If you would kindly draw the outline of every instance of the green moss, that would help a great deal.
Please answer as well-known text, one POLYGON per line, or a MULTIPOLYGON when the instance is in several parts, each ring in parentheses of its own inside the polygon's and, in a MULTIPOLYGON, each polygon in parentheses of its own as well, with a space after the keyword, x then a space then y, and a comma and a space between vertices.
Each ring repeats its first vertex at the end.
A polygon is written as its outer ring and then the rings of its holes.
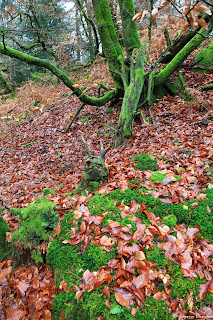
POLYGON ((161 182, 171 183, 176 181, 180 181, 180 176, 176 175, 173 175, 173 176, 175 180, 173 181, 167 180, 167 173, 161 173, 158 171, 157 171, 153 173, 150 179, 154 182, 157 183, 163 183, 161 182))
MULTIPOLYGON (((105 195, 104 198, 99 198, 102 204, 99 206, 97 200, 97 205, 95 205, 97 214, 100 207, 106 208, 107 209, 99 212, 104 212, 112 210, 117 217, 120 213, 113 210, 113 205, 115 201, 119 204, 124 200, 125 205, 129 205, 132 199, 138 203, 142 203, 148 206, 155 215, 163 218, 169 215, 174 215, 177 219, 178 224, 184 223, 188 226, 194 227, 195 225, 199 225, 201 232, 200 232, 203 237, 208 239, 213 243, 213 236, 212 232, 213 226, 213 212, 207 215, 207 205, 211 208, 213 208, 213 189, 206 188, 206 194, 207 198, 200 202, 199 203, 198 207, 192 207, 192 202, 186 201, 186 205, 188 206, 189 210, 184 210, 182 203, 174 204, 167 204, 163 203, 160 199, 156 198, 145 188, 136 188, 132 189, 126 189, 125 192, 120 193, 121 189, 117 189, 112 192, 108 195, 105 195), (104 202, 108 203, 108 206, 104 207, 104 202), (202 224, 199 222, 202 221, 202 224)), ((135 214, 144 220, 144 216, 135 214)), ((105 219, 109 217, 107 216, 105 219)))
POLYGON ((11 252, 11 244, 7 242, 6 241, 6 232, 10 232, 10 228, 9 227, 5 221, 1 216, 0 218, 0 260, 2 260, 6 258, 11 252))
POLYGON ((75 300, 75 294, 73 291, 69 292, 63 292, 56 296, 53 301, 52 314, 53 320, 59 320, 62 312, 66 313, 65 314, 64 320, 93 320, 98 319, 99 316, 103 316, 107 320, 134 320, 134 318, 131 314, 131 310, 120 306, 115 300, 114 295, 111 294, 110 299, 112 304, 110 310, 106 305, 106 297, 100 294, 103 287, 94 291, 88 292, 83 292, 83 302, 81 299, 75 300))
POLYGON ((170 274, 171 279, 171 283, 172 297, 174 298, 178 297, 182 299, 186 298, 186 296, 192 292, 195 299, 198 294, 199 294, 199 286, 203 283, 207 281, 205 278, 201 279, 199 277, 191 279, 185 278, 184 279, 182 271, 180 267, 180 266, 177 265, 170 261, 170 263, 171 271, 167 272, 170 274))
POLYGON ((160 319, 169 320, 173 320, 175 319, 170 313, 165 301, 159 300, 161 301, 157 301, 152 297, 150 297, 146 299, 145 305, 143 310, 143 314, 140 309, 136 314, 135 319, 138 320, 162 320, 160 319))
POLYGON ((12 238, 11 239, 13 247, 13 257, 17 263, 25 263, 30 254, 32 258, 34 257, 37 262, 43 260, 38 257, 39 252, 37 247, 43 242, 47 242, 52 232, 57 226, 58 216, 54 210, 55 204, 48 200, 43 197, 38 199, 33 203, 23 210, 19 211, 19 215, 22 220, 20 228, 12 234, 12 238))
POLYGON ((137 163, 135 167, 135 170, 138 169, 142 171, 148 170, 152 170, 153 171, 157 170, 157 159, 151 159, 150 155, 148 154, 140 154, 137 156, 135 156, 133 160, 136 161, 137 161, 137 163))
POLYGON ((86 249, 85 254, 80 254, 80 247, 83 242, 80 242, 79 246, 75 247, 69 244, 63 244, 63 240, 69 239, 72 233, 70 231, 72 227, 77 224, 80 226, 82 219, 77 220, 73 219, 73 214, 70 214, 64 218, 61 223, 61 230, 60 235, 53 240, 50 245, 48 251, 46 259, 48 264, 51 265, 56 275, 56 279, 58 284, 63 279, 70 283, 76 282, 82 276, 84 271, 88 269, 91 271, 97 270, 100 267, 107 264, 109 260, 117 255, 117 250, 114 246, 110 252, 104 251, 101 247, 90 244, 86 249))
POLYGON ((158 171, 156 172, 154 172, 151 177, 150 179, 154 182, 156 183, 160 183, 163 182, 164 178, 166 178, 167 174, 168 173, 165 173, 163 174, 158 171))
MULTIPOLYGON (((176 223, 184 223, 191 226, 199 224, 201 228, 201 234, 206 238, 211 238, 212 222, 210 223, 212 216, 206 214, 206 208, 207 204, 212 208, 213 196, 213 189, 206 189, 208 200, 204 200, 200 202, 198 207, 192 207, 190 202, 186 202, 190 210, 184 210, 182 204, 173 205, 164 203, 153 197, 151 192, 144 188, 136 188, 124 190, 117 189, 110 193, 105 195, 96 194, 89 198, 87 205, 92 215, 109 212, 101 225, 107 225, 109 219, 117 221, 123 226, 128 226, 133 233, 136 229, 135 223, 129 219, 131 215, 121 219, 120 214, 121 210, 117 207, 123 201, 125 205, 129 205, 133 199, 138 203, 145 203, 153 213, 164 218, 165 223, 171 227, 176 223)), ((74 290, 69 292, 62 292, 54 297, 52 312, 53 320, 60 319, 62 311, 65 315, 65 319, 71 319, 78 320, 83 319, 93 320, 102 315, 107 320, 127 319, 129 320, 138 319, 173 319, 166 305, 162 300, 157 301, 151 297, 146 299, 143 312, 138 311, 134 318, 131 314, 131 310, 121 306, 116 302, 113 293, 110 297, 112 304, 110 310, 106 306, 106 297, 100 295, 104 285, 102 287, 93 291, 83 293, 83 300, 80 299, 76 300, 74 290)), ((90 244, 82 255, 80 252, 82 241, 75 247, 69 244, 64 244, 63 241, 70 238, 72 234, 71 228, 77 224, 79 228, 83 219, 74 220, 72 213, 65 213, 67 214, 61 222, 61 232, 58 236, 54 238, 49 247, 47 255, 47 263, 53 267, 57 285, 63 280, 71 287, 78 286, 84 271, 88 269, 92 271, 98 270, 98 268, 107 264, 109 260, 117 255, 116 244, 109 253, 103 251, 101 247, 90 244)), ((164 252, 158 248, 155 242, 152 249, 145 249, 146 260, 151 260, 158 264, 157 270, 166 267, 168 273, 171 279, 171 289, 173 298, 186 298, 187 294, 193 293, 194 301, 198 293, 200 284, 207 280, 196 278, 191 280, 184 278, 180 267, 169 260, 165 259, 164 252)), ((205 302, 199 301, 197 306, 212 305, 212 294, 207 294, 205 302)), ((146 216, 139 212, 132 215, 140 217, 143 223, 150 224, 146 216)), ((157 290, 164 290, 163 281, 156 283, 157 290)))
POLYGON ((53 195, 51 194, 53 194, 55 190, 51 190, 48 188, 44 188, 43 191, 43 195, 45 196, 49 194, 53 195))
POLYGON ((204 300, 197 299, 196 303, 197 307, 201 308, 205 306, 208 306, 212 308, 213 310, 213 293, 209 293, 211 292, 207 293, 207 294, 204 300))
POLYGON ((121 210, 117 208, 117 203, 120 204, 124 200, 125 205, 130 205, 131 200, 140 201, 139 193, 133 189, 132 190, 128 189, 121 193, 119 188, 109 194, 105 195, 101 195, 97 194, 88 200, 88 207, 92 215, 96 215, 100 213, 108 212, 108 215, 104 219, 102 223, 103 226, 108 225, 108 220, 116 221, 120 222, 121 226, 132 225, 131 231, 134 232, 135 228, 135 223, 128 219, 132 216, 138 216, 142 221, 142 222, 148 226, 150 223, 147 217, 138 212, 122 219, 120 215, 121 210))
POLYGON ((165 259, 164 252, 161 250, 157 248, 157 244, 154 244, 152 249, 146 249, 145 247, 145 252, 146 260, 151 261, 155 261, 153 262, 158 264, 157 270, 158 269, 160 269, 164 267, 165 266, 165 262, 170 260, 165 259))
POLYGON ((183 167, 179 167, 179 171, 181 171, 181 172, 185 170, 183 167))
POLYGON ((164 220, 166 225, 168 225, 171 229, 177 222, 177 217, 175 215, 171 214, 171 215, 166 216, 162 219, 164 220))
MULTIPOLYGON (((184 278, 181 268, 170 260, 166 259, 163 251, 157 248, 157 244, 154 244, 152 250, 148 249, 145 249, 145 253, 147 261, 152 261, 158 264, 158 270, 166 266, 167 272, 170 276, 171 282, 170 287, 172 292, 172 296, 174 299, 178 298, 183 299, 192 292, 195 299, 199 292, 199 286, 208 280, 204 279, 200 279, 199 277, 192 279, 184 278)), ((158 290, 164 290, 163 286, 163 282, 159 282, 156 286, 158 290)), ((211 297, 206 297, 205 305, 212 303, 208 299, 212 300, 211 297)))
POLYGON ((134 234, 134 231, 135 233, 137 229, 136 224, 134 221, 130 220, 129 221, 129 217, 133 216, 131 215, 124 217, 121 221, 120 223, 122 227, 128 226, 131 233, 134 234))

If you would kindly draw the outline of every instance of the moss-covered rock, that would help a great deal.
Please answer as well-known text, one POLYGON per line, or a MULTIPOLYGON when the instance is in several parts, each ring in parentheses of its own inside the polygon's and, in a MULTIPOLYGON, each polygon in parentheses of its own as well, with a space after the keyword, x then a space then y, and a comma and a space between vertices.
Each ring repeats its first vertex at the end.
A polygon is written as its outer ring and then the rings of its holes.
POLYGON ((209 46, 209 47, 201 49, 197 55, 196 56, 195 60, 196 60, 198 65, 208 68, 212 66, 213 64, 213 41, 212 41, 209 46))
POLYGON ((1 216, 0 219, 0 260, 1 260, 7 257, 11 252, 11 244, 7 242, 6 241, 6 232, 9 232, 10 230, 9 226, 7 224, 3 218, 1 216))
POLYGON ((57 213, 54 209, 56 205, 43 197, 38 199, 33 203, 26 208, 22 210, 18 211, 19 215, 22 220, 20 228, 12 234, 13 258, 16 264, 25 264, 28 260, 32 258, 36 263, 44 262, 44 256, 42 250, 40 252, 39 246, 44 242, 48 242, 50 236, 57 225, 58 219, 57 213))

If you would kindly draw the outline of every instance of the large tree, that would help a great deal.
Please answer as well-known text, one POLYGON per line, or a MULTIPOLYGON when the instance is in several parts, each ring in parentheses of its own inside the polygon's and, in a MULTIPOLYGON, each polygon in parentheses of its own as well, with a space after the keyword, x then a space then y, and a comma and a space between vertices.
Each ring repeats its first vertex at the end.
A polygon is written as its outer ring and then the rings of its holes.
MULTIPOLYGON (((212 6, 207 0, 201 1, 186 0, 186 5, 182 11, 187 23, 183 28, 182 33, 172 42, 168 40, 168 47, 154 64, 149 63, 149 56, 147 58, 146 43, 141 44, 138 32, 136 20, 138 17, 142 17, 149 12, 150 17, 149 34, 148 54, 151 41, 151 30, 153 22, 159 11, 170 3, 172 3, 175 10, 181 12, 180 8, 175 5, 171 0, 162 0, 158 7, 153 8, 153 1, 150 1, 149 9, 135 15, 134 4, 133 0, 118 0, 120 11, 119 19, 121 19, 122 25, 123 42, 120 41, 116 28, 115 18, 110 9, 109 0, 92 0, 93 8, 97 27, 104 54, 108 63, 110 72, 114 81, 115 88, 108 91, 105 95, 98 98, 89 96, 82 91, 67 74, 63 69, 46 59, 39 58, 34 55, 26 53, 26 46, 22 46, 22 50, 12 47, 12 43, 17 44, 16 39, 7 38, 7 32, 6 28, 1 28, 2 41, 0 45, 0 53, 23 61, 29 64, 36 65, 49 70, 56 76, 64 82, 84 104, 100 106, 118 97, 123 97, 123 102, 119 118, 118 126, 115 132, 114 141, 114 146, 117 146, 123 142, 125 138, 131 135, 133 128, 134 119, 139 105, 147 105, 150 107, 156 98, 162 97, 164 85, 173 72, 178 69, 191 52, 199 46, 203 40, 210 35, 213 27, 212 6), (163 68, 159 68, 157 62, 162 62, 166 63, 163 68), (197 17, 198 12, 200 16, 197 17)), ((45 31, 41 28, 39 17, 33 9, 36 5, 36 1, 30 0, 28 11, 11 14, 11 20, 18 17, 27 17, 37 33, 37 44, 41 45, 44 50, 54 56, 54 51, 48 50, 48 44, 45 43, 45 31)), ((86 14, 83 10, 82 2, 78 1, 79 8, 86 14)))

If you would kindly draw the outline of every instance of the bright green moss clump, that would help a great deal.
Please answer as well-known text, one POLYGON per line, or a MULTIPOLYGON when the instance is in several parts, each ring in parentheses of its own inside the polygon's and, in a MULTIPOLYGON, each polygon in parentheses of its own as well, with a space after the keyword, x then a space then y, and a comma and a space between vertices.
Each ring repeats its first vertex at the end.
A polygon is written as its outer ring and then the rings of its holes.
POLYGON ((7 224, 3 218, 1 216, 0 219, 0 260, 1 260, 7 257, 11 252, 11 244, 7 242, 6 241, 6 232, 9 232, 10 230, 9 226, 7 224))
POLYGON ((166 225, 168 225, 171 229, 177 222, 177 217, 173 214, 166 216, 162 219, 164 220, 166 225))
POLYGON ((158 171, 157 171, 153 173, 151 177, 151 180, 156 183, 160 183, 164 182, 169 183, 177 181, 180 181, 180 176, 176 175, 172 176, 174 177, 174 181, 171 181, 167 180, 167 173, 161 173, 158 171))
POLYGON ((38 199, 33 203, 23 210, 19 211, 20 218, 23 220, 19 229, 12 234, 13 256, 16 263, 26 263, 30 256, 32 257, 36 263, 43 262, 43 258, 38 249, 38 246, 43 242, 47 242, 54 229, 56 228, 58 220, 58 215, 54 210, 55 204, 48 200, 43 197, 38 199))
POLYGON ((142 171, 149 170, 153 171, 157 170, 157 159, 152 159, 149 154, 140 154, 137 156, 135 156, 133 160, 136 161, 137 161, 137 163, 135 167, 135 170, 138 169, 142 171))
POLYGON ((165 179, 167 175, 166 173, 163 174, 158 171, 154 173, 153 173, 151 177, 151 180, 156 183, 160 183, 163 182, 164 178, 165 179))

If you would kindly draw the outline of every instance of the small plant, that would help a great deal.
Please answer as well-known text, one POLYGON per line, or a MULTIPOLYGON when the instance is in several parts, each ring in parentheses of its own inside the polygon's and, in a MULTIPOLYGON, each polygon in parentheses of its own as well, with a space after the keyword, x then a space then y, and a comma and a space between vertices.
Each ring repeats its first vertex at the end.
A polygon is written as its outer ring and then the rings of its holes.
POLYGON ((84 123, 88 123, 89 121, 89 116, 84 117, 86 118, 80 120, 80 122, 84 123))

